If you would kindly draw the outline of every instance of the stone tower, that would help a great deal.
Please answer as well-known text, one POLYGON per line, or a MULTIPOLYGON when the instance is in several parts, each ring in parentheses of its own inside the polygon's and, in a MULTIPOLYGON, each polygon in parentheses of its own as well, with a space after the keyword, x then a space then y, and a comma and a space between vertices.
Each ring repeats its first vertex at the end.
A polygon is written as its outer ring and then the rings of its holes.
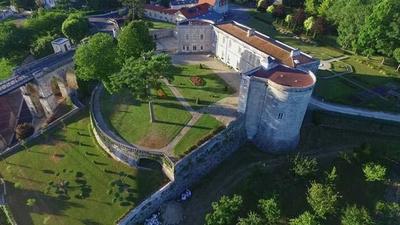
POLYGON ((242 75, 240 91, 239 106, 238 111, 244 114, 248 139, 254 142, 260 149, 273 153, 281 153, 295 148, 299 142, 300 130, 316 80, 315 76, 311 71, 307 72, 276 63, 270 56, 261 64, 261 66, 242 75))

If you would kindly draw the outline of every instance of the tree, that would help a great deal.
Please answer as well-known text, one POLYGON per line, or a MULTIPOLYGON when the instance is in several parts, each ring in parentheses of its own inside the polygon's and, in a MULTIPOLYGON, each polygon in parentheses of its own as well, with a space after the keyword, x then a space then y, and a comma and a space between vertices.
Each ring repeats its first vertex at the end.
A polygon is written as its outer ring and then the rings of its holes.
POLYGON ((307 211, 305 212, 297 217, 298 218, 290 219, 289 225, 320 225, 316 216, 307 211))
POLYGON ((318 0, 305 0, 305 10, 308 14, 312 15, 316 15, 318 13, 318 9, 320 4, 320 1, 318 0))
POLYGON ((258 214, 254 213, 255 212, 250 212, 247 217, 243 218, 239 218, 237 225, 263 225, 262 221, 258 214))
POLYGON ((304 21, 305 21, 306 17, 305 11, 302 9, 298 9, 294 12, 293 16, 293 20, 295 28, 297 26, 303 25, 304 21))
MULTIPOLYGON (((267 7, 269 8, 273 5, 269 6, 268 7, 269 3, 268 5, 269 1, 267 0, 258 0, 257 3, 257 10, 260 11, 266 11, 264 10, 268 8, 267 7)), ((267 11, 268 13, 268 10, 267 11)))
POLYGON ((306 35, 308 35, 308 32, 314 27, 315 21, 314 17, 310 16, 312 17, 307 18, 304 22, 304 27, 306 31, 306 35))
POLYGON ((394 58, 399 64, 396 71, 399 71, 400 69, 400 48, 396 48, 393 52, 393 56, 394 58))
POLYGON ((132 57, 125 61, 125 63, 119 73, 115 74, 111 77, 111 86, 109 87, 109 91, 114 93, 118 92, 123 89, 129 89, 132 93, 138 97, 148 97, 149 94, 148 89, 149 87, 158 88, 160 87, 159 80, 163 78, 170 79, 172 78, 172 70, 173 70, 170 56, 166 54, 144 54, 144 57, 134 58, 132 57))
POLYGON ((338 36, 337 41, 342 48, 349 49, 355 51, 357 48, 357 42, 360 31, 362 26, 365 22, 366 17, 371 13, 372 8, 375 3, 375 0, 336 0, 327 12, 327 20, 337 25, 338 36))
POLYGON ((325 185, 320 183, 314 182, 312 182, 311 186, 308 190, 307 199, 307 201, 313 209, 316 214, 317 215, 322 218, 326 218, 326 215, 331 214, 335 212, 335 207, 339 198, 338 194, 331 185, 325 185))
POLYGON ((32 43, 30 51, 32 55, 33 55, 37 58, 41 58, 51 54, 53 53, 53 49, 51 43, 52 41, 56 39, 57 36, 55 35, 51 35, 49 32, 48 34, 43 36, 39 37, 32 43))
POLYGON ((274 8, 272 12, 273 17, 281 19, 284 19, 286 15, 285 8, 283 5, 279 5, 275 7, 274 8))
POLYGON ((217 202, 212 203, 212 212, 211 212, 207 214, 205 219, 206 225, 230 225, 234 223, 236 221, 238 212, 239 212, 243 201, 241 196, 235 195, 231 197, 224 196, 217 202))
POLYGON ((330 172, 326 172, 326 182, 331 185, 333 185, 337 178, 337 171, 335 165, 330 172))
POLYGON ((128 9, 128 16, 130 20, 139 19, 143 17, 144 11, 144 7, 145 1, 143 0, 121 0, 122 5, 127 7, 128 9))
POLYGON ((322 17, 326 17, 327 15, 327 13, 330 7, 333 5, 334 1, 335 0, 322 0, 322 2, 318 8, 318 15, 322 17))
POLYGON ((297 176, 304 177, 310 176, 318 171, 318 164, 316 159, 315 158, 311 158, 298 154, 293 158, 292 163, 292 169, 291 169, 297 176))
POLYGON ((27 198, 26 205, 31 207, 35 205, 36 203, 36 199, 34 198, 29 198, 28 200, 27 198))
POLYGON ((145 22, 140 20, 141 21, 132 21, 122 29, 118 37, 118 51, 119 57, 123 60, 132 57, 136 58, 140 57, 142 53, 150 51, 155 49, 155 44, 152 38, 149 33, 149 30, 145 22))
POLYGON ((292 8, 299 8, 303 7, 304 3, 304 0, 283 0, 282 3, 284 6, 292 8))
POLYGON ((78 43, 85 37, 89 34, 90 25, 88 20, 81 14, 72 14, 63 22, 62 27, 62 32, 67 38, 71 39, 73 43, 78 43))
POLYGON ((313 31, 313 35, 314 39, 317 35, 320 35, 324 33, 325 31, 325 22, 324 18, 320 17, 318 17, 313 24, 312 31, 313 31))
POLYGON ((276 6, 275 5, 271 5, 267 7, 266 12, 268 12, 268 13, 272 14, 276 6))
POLYGON ((28 51, 29 50, 30 36, 26 31, 20 28, 17 28, 14 24, 10 23, 0 23, 0 58, 7 58, 11 60, 15 58, 23 58, 28 51))
POLYGON ((45 35, 49 33, 53 35, 57 34, 58 35, 62 35, 61 28, 62 24, 67 17, 67 14, 62 12, 56 11, 39 11, 35 16, 27 20, 26 20, 25 24, 26 28, 32 31, 36 36, 40 36, 45 35))
POLYGON ((264 224, 269 225, 273 225, 277 223, 278 222, 281 215, 280 207, 279 206, 277 202, 276 198, 271 198, 269 199, 260 199, 258 203, 258 207, 260 210, 262 214, 264 220, 264 224))
POLYGON ((368 163, 363 166, 363 170, 366 181, 383 181, 385 180, 386 172, 386 168, 383 166, 379 164, 372 163, 368 163))
POLYGON ((368 55, 375 53, 379 53, 389 57, 392 57, 394 49, 400 46, 400 31, 399 27, 400 21, 400 1, 396 0, 383 0, 377 2, 373 8, 372 13, 370 12, 367 14, 368 16, 364 24, 360 30, 359 36, 357 42, 357 51, 362 53, 368 55))
POLYGON ((383 202, 379 201, 376 205, 375 209, 377 216, 379 225, 396 225, 400 224, 400 206, 398 203, 392 202, 383 202))
POLYGON ((359 208, 355 205, 351 206, 347 206, 341 218, 341 224, 344 225, 372 225, 374 224, 371 217, 370 216, 367 211, 364 207, 359 208))
POLYGON ((16 138, 20 141, 29 137, 32 135, 33 135, 34 131, 35 131, 33 126, 31 124, 27 123, 21 123, 23 124, 18 124, 16 128, 16 138))
POLYGON ((288 14, 285 18, 285 21, 288 26, 289 28, 293 22, 293 15, 288 14))
POLYGON ((109 81, 109 77, 113 74, 119 71, 120 67, 119 62, 118 64, 116 45, 113 38, 110 35, 102 33, 97 33, 90 38, 87 43, 79 46, 76 51, 74 58, 78 78, 86 81, 91 80, 100 80, 107 85, 109 81))
POLYGON ((7 78, 11 76, 12 72, 12 70, 15 66, 9 60, 5 58, 0 58, 0 81, 7 78))

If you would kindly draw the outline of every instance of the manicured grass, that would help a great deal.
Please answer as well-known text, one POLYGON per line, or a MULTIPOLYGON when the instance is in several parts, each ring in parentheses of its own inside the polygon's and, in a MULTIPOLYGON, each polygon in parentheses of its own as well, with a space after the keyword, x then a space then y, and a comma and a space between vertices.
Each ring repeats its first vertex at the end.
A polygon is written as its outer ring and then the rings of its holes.
POLYGON ((162 21, 155 20, 151 19, 145 19, 145 21, 151 21, 153 23, 153 27, 150 29, 173 29, 177 26, 175 24, 162 21))
POLYGON ((58 128, 44 135, 25 150, 5 159, 0 162, 1 175, 7 182, 7 199, 18 224, 32 224, 36 225, 49 224, 59 225, 100 224, 113 224, 129 210, 150 194, 159 188, 166 180, 160 171, 146 171, 134 169, 114 160, 101 149, 96 144, 89 129, 89 120, 87 112, 66 123, 65 128, 58 128), (36 199, 36 204, 31 207, 27 206, 26 201, 31 198, 36 199))
MULTIPOLYGON (((319 59, 324 60, 345 55, 350 57, 343 62, 349 64, 353 67, 354 73, 346 75, 367 88, 372 88, 390 83, 400 86, 400 73, 396 72, 396 66, 392 61, 391 66, 385 65, 381 65, 382 57, 372 57, 368 58, 346 52, 340 49, 335 42, 335 37, 330 36, 324 37, 316 44, 307 43, 293 37, 293 34, 284 34, 277 31, 275 27, 287 29, 283 26, 271 21, 270 15, 267 13, 251 12, 252 18, 249 20, 248 25, 263 33, 283 42, 289 45, 300 49, 304 52, 309 54, 319 59)), ((347 99, 341 99, 340 96, 346 96, 351 92, 356 95, 361 89, 347 82, 347 84, 340 81, 328 81, 318 80, 316 86, 323 86, 324 91, 315 91, 319 96, 328 100, 344 104, 355 105, 347 99), (345 90, 345 93, 334 93, 339 90, 345 90), (318 84, 319 83, 329 83, 327 84, 318 84), (339 83, 339 86, 334 85, 339 83)), ((357 106, 382 111, 398 111, 395 101, 385 101, 378 98, 374 98, 357 106)), ((333 70, 341 73, 344 69, 342 62, 334 62, 333 65, 333 70)))
MULTIPOLYGON (((328 218, 323 224, 332 225, 341 224, 338 220, 342 208, 349 204, 355 204, 366 207, 371 212, 377 200, 383 200, 386 186, 382 183, 366 182, 362 173, 362 163, 373 161, 387 165, 387 158, 396 161, 400 159, 399 149, 400 143, 399 135, 400 127, 396 124, 350 117, 343 117, 335 114, 317 113, 318 123, 303 124, 300 144, 298 148, 299 151, 313 151, 317 150, 328 153, 334 151, 347 151, 358 147, 363 144, 371 145, 372 154, 367 158, 361 158, 361 164, 359 160, 354 160, 350 163, 340 158, 327 158, 319 163, 319 172, 314 176, 308 179, 296 179, 291 172, 286 156, 281 157, 283 164, 275 166, 268 160, 279 157, 260 152, 252 145, 246 145, 207 176, 194 188, 193 193, 196 193, 190 203, 183 205, 186 217, 185 221, 196 221, 191 224, 196 225, 204 224, 204 217, 211 209, 211 203, 220 199, 221 195, 241 194, 244 201, 243 208, 238 216, 245 216, 251 210, 258 212, 257 205, 258 199, 271 197, 275 195, 278 197, 283 217, 280 224, 288 224, 288 220, 307 210, 311 210, 306 200, 306 192, 312 179, 324 182, 325 172, 336 166, 338 177, 335 184, 338 192, 342 196, 337 207, 337 214, 328 218)), ((386 166, 391 171, 392 167, 386 166)))
POLYGON ((129 142, 143 146, 154 148, 161 148, 168 144, 179 132, 191 118, 190 113, 184 109, 182 105, 177 100, 168 87, 162 85, 162 89, 166 95, 165 97, 158 97, 153 95, 154 100, 153 101, 154 113, 156 120, 152 124, 150 121, 149 106, 147 101, 137 100, 127 91, 112 96, 106 93, 101 98, 102 105, 101 109, 105 120, 108 120, 109 125, 116 133, 129 142))
POLYGON ((222 126, 222 123, 221 123, 213 117, 209 115, 206 114, 202 116, 188 132, 179 143, 175 146, 174 150, 174 154, 177 156, 181 157, 190 152, 193 146, 194 147, 200 145, 199 140, 200 141, 210 135, 218 128, 222 126))
POLYGON ((205 68, 201 69, 199 65, 186 65, 188 66, 178 67, 179 72, 175 75, 174 80, 172 84, 178 88, 180 92, 191 105, 196 109, 212 104, 232 94, 233 92, 227 84, 209 69, 205 68), (190 79, 191 76, 198 76, 202 78, 205 82, 205 86, 194 86, 190 79), (198 98, 198 104, 195 103, 198 98))

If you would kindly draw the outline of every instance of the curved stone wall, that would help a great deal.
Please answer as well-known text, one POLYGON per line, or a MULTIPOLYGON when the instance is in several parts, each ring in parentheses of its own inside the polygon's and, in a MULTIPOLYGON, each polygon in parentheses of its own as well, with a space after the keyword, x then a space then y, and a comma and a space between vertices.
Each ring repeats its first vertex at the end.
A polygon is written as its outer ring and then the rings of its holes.
POLYGON ((146 150, 142 150, 136 146, 133 145, 126 142, 121 138, 116 135, 110 130, 105 122, 102 117, 99 103, 100 95, 103 89, 102 85, 98 85, 95 89, 92 94, 90 108, 90 115, 92 130, 99 145, 106 151, 115 159, 132 166, 136 167, 139 160, 144 158, 154 160, 160 163, 163 169, 163 171, 170 180, 174 180, 174 163, 169 157, 164 154, 160 152, 146 150))

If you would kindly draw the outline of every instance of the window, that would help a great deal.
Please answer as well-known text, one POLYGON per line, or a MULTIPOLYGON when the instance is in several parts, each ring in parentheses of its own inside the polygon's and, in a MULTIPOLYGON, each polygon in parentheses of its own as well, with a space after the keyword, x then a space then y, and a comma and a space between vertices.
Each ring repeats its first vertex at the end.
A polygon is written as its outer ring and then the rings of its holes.
POLYGON ((282 119, 283 117, 283 113, 279 113, 278 115, 278 119, 282 119))
POLYGON ((203 50, 203 46, 201 44, 200 49, 203 50))
POLYGON ((204 39, 204 35, 202 33, 200 36, 201 41, 202 40, 204 39))
POLYGON ((185 45, 183 45, 183 50, 185 50, 185 45))
POLYGON ((193 47, 193 51, 196 51, 197 50, 197 46, 195 44, 193 47))
POLYGON ((186 40, 190 39, 189 38, 189 35, 187 33, 186 35, 186 40))
POLYGON ((186 50, 189 51, 189 46, 186 46, 186 50))

